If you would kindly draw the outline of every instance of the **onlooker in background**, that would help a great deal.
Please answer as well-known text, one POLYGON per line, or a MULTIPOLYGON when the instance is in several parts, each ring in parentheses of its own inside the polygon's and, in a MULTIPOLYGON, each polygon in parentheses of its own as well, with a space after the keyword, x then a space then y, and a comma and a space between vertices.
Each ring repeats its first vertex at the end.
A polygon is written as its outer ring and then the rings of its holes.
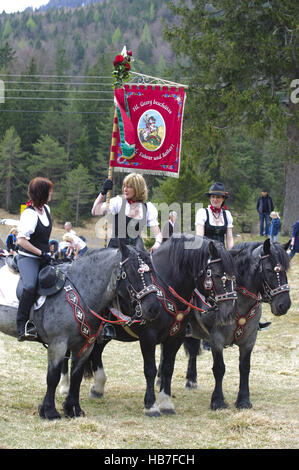
POLYGON ((297 253, 299 253, 299 220, 297 220, 293 226, 292 230, 290 248, 290 253, 289 255, 291 260, 295 255, 297 253))
POLYGON ((8 236, 7 237, 6 242, 7 250, 10 255, 15 255, 17 252, 16 236, 18 231, 16 227, 13 227, 10 231, 8 236))
POLYGON ((63 240, 69 243, 69 246, 67 247, 66 256, 69 257, 72 255, 74 260, 79 256, 83 255, 87 250, 87 244, 79 237, 75 235, 67 234, 63 235, 63 240))
MULTIPOLYGON (((72 225, 71 222, 67 221, 64 225, 64 229, 66 230, 66 234, 75 235, 76 237, 76 232, 72 229, 72 225)), ((66 252, 69 245, 70 244, 65 243, 64 245, 62 244, 59 245, 59 249, 62 258, 66 258, 66 252)))
POLYGON ((278 237, 281 227, 281 223, 278 212, 272 211, 270 215, 271 220, 270 231, 270 240, 273 242, 278 242, 278 237))
POLYGON ((173 235, 175 224, 177 217, 177 212, 173 211, 172 210, 169 214, 169 219, 164 225, 162 230, 162 234, 163 240, 162 238, 162 243, 164 242, 173 235))
POLYGON ((260 226, 260 236, 266 235, 267 237, 269 234, 269 224, 270 214, 274 209, 274 207, 272 199, 268 194, 267 190, 263 189, 261 193, 261 195, 258 199, 257 204, 257 210, 259 214, 260 226), (265 228, 264 226, 265 223, 265 228))

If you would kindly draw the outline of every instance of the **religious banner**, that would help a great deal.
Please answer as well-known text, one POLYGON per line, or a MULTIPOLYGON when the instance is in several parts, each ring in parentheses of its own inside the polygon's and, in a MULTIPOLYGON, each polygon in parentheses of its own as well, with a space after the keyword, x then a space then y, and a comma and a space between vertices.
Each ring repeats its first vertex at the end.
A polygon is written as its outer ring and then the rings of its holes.
POLYGON ((181 150, 183 117, 185 98, 185 91, 183 87, 172 87, 157 85, 130 85, 126 84, 123 88, 115 89, 115 96, 118 126, 114 160, 110 164, 116 171, 129 172, 135 171, 145 173, 178 177, 180 168, 180 154, 181 150))

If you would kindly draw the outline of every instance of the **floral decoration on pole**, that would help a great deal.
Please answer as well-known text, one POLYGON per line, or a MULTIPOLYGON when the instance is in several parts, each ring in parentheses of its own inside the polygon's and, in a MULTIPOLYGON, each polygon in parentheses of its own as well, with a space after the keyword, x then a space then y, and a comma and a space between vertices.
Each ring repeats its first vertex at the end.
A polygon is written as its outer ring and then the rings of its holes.
POLYGON ((131 62, 133 61, 132 56, 132 51, 127 51, 125 46, 121 53, 116 56, 113 62, 114 67, 113 76, 114 79, 113 88, 117 89, 122 87, 124 82, 129 80, 130 78, 131 62))

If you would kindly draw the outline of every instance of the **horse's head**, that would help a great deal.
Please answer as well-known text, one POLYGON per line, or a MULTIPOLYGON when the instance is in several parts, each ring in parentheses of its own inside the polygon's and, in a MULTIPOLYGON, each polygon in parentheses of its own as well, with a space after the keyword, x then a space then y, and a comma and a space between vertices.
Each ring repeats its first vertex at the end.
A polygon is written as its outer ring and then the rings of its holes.
POLYGON ((232 322, 234 318, 236 307, 237 294, 235 290, 235 271, 233 259, 229 252, 224 247, 222 244, 216 244, 212 241, 210 241, 208 246, 209 256, 205 268, 201 270, 200 275, 198 278, 198 289, 206 298, 213 308, 217 310, 217 322, 222 325, 232 322))
POLYGON ((270 304, 272 313, 278 316, 286 314, 291 305, 290 295, 289 294, 290 288, 288 284, 286 273, 289 267, 289 258, 286 252, 287 246, 279 245, 278 243, 272 244, 268 238, 263 244, 258 264, 258 271, 261 277, 262 289, 262 300, 270 304))
POLYGON ((118 276, 117 293, 121 309, 124 313, 137 320, 153 321, 158 315, 160 307, 160 303, 157 298, 156 294, 157 290, 156 286, 152 283, 151 274, 152 268, 149 255, 145 252, 137 250, 120 242, 120 248, 122 259, 120 266, 120 272, 118 276))

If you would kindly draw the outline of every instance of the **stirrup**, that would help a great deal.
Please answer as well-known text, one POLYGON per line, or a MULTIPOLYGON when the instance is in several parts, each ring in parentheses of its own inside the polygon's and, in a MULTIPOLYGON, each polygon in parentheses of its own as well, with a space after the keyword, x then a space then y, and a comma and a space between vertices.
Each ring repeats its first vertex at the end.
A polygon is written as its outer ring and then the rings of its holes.
POLYGON ((28 339, 37 339, 38 335, 37 332, 36 327, 32 321, 28 320, 25 325, 25 338, 28 339))

